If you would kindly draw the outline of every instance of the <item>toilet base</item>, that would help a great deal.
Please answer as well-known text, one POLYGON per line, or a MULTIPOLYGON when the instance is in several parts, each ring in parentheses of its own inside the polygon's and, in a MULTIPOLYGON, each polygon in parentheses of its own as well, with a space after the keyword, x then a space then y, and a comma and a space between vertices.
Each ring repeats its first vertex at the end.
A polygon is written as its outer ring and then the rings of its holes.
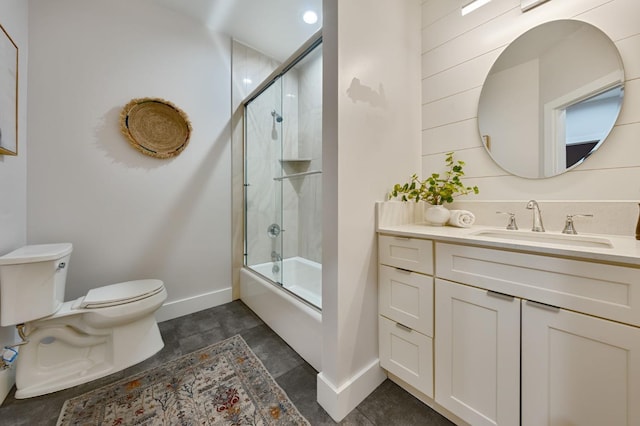
POLYGON ((29 334, 29 343, 21 347, 16 366, 16 391, 15 398, 20 399, 33 397, 65 389, 97 379, 122 370, 138 363, 152 356, 162 349, 164 345, 153 312, 151 314, 125 325, 108 329, 81 330, 68 325, 62 327, 58 324, 40 326, 29 334))

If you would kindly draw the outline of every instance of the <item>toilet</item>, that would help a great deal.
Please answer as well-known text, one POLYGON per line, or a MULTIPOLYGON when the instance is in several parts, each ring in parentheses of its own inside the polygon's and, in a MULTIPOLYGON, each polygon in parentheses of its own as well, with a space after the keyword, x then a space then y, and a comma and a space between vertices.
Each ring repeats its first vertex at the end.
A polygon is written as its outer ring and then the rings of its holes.
POLYGON ((16 361, 16 399, 27 398, 64 389, 114 373, 149 358, 164 346, 154 315, 166 299, 167 293, 162 280, 146 279, 119 283, 93 289, 76 300, 63 302, 70 256, 73 248, 71 243, 27 245, 0 257, 0 326, 16 325, 20 335, 26 343, 19 344, 19 354, 16 361))

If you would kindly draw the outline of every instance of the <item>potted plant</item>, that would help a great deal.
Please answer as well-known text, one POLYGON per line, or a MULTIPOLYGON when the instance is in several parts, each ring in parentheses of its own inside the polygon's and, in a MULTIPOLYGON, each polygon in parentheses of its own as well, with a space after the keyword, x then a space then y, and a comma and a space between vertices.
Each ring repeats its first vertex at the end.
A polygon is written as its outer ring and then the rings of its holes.
POLYGON ((442 204, 453 202, 455 197, 472 193, 478 194, 479 190, 477 186, 466 186, 462 183, 461 178, 464 174, 463 170, 464 162, 460 160, 454 161, 454 152, 447 152, 445 155, 445 164, 448 170, 442 175, 438 173, 433 173, 424 180, 420 180, 417 174, 413 174, 409 182, 402 184, 395 184, 392 191, 389 194, 389 199, 398 197, 403 201, 407 201, 412 200, 416 202, 424 201, 431 205, 425 212, 425 220, 431 224, 436 225, 444 225, 449 219, 449 212, 442 204))

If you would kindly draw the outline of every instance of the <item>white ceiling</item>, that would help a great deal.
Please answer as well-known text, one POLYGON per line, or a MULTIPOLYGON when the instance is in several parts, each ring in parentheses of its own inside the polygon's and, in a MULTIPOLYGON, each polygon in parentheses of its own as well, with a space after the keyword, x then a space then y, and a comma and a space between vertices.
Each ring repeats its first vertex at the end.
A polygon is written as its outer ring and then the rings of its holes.
POLYGON ((322 27, 322 0, 155 0, 156 2, 193 18, 201 22, 213 31, 225 33, 237 40, 281 61, 285 60, 316 32, 322 27), (307 24, 302 21, 302 14, 309 9, 318 13, 319 19, 317 23, 312 25, 307 24))

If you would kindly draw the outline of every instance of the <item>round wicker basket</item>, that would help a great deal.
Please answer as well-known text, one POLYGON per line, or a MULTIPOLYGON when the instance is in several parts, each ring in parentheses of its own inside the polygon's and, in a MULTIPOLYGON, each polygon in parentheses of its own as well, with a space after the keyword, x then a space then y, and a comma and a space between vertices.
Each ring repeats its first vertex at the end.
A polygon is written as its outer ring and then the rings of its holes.
POLYGON ((143 154, 158 158, 170 158, 178 155, 185 149, 188 144, 192 128, 187 115, 179 108, 170 102, 157 98, 137 98, 130 101, 123 109, 120 116, 120 122, 121 130, 132 146, 143 154))

